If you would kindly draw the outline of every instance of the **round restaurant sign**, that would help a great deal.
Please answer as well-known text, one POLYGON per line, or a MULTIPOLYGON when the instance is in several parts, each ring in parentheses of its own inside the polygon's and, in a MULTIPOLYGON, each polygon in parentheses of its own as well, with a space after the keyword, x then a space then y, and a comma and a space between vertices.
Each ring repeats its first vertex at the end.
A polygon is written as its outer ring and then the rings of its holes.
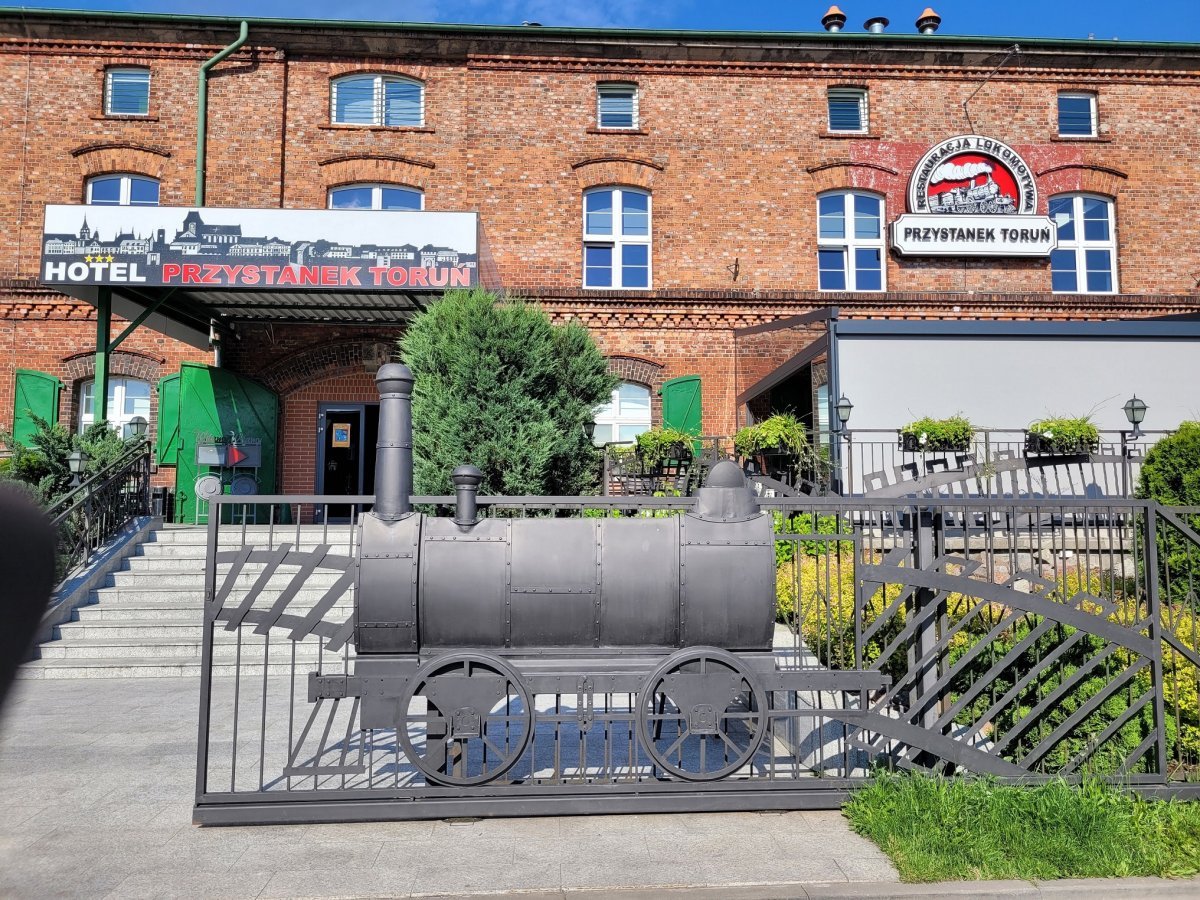
POLYGON ((1015 150, 997 139, 976 135, 960 135, 938 143, 923 156, 913 171, 909 186, 909 210, 914 213, 996 215, 1014 214, 1031 215, 1037 211, 1037 194, 1033 171, 1015 150))

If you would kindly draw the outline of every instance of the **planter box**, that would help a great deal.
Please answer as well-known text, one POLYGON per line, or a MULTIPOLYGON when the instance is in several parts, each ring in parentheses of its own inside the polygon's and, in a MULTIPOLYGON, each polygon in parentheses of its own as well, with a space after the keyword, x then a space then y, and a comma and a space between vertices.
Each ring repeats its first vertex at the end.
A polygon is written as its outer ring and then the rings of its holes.
POLYGON ((1027 454, 1036 455, 1085 455, 1093 453, 1098 449, 1098 440, 1081 440, 1068 444, 1056 439, 1048 438, 1036 433, 1026 433, 1025 450, 1027 454))
POLYGON ((971 441, 960 442, 948 441, 926 441, 925 445, 920 444, 918 435, 900 433, 899 446, 902 451, 911 453, 930 452, 965 452, 970 449, 971 441))

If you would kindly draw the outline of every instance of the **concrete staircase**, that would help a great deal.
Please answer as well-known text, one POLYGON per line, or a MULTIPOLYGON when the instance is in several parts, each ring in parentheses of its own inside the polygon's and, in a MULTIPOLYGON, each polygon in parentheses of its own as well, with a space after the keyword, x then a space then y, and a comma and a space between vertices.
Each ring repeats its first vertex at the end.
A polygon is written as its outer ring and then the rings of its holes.
MULTIPOLYGON (((204 568, 207 536, 205 527, 165 527, 154 530, 120 570, 107 576, 106 585, 91 592, 90 602, 74 611, 73 620, 55 628, 55 638, 39 646, 40 657, 20 667, 18 678, 140 677, 197 676, 201 669, 204 568)), ((232 675, 239 651, 243 674, 263 673, 263 638, 244 636, 239 650, 236 634, 220 630, 214 640, 214 676, 232 675)), ((351 537, 349 525, 333 526, 301 526, 298 541, 296 526, 274 529, 273 546, 286 541, 307 550, 322 542, 333 545, 332 553, 347 554, 351 537)), ((306 613, 336 579, 338 572, 317 570, 288 607, 288 613, 306 613)), ((290 646, 285 633, 275 630, 270 645, 269 674, 287 675, 290 670, 290 646)), ((293 566, 274 574, 255 604, 255 609, 269 607, 290 581, 293 566)), ((243 542, 242 528, 235 526, 222 529, 222 548, 237 549, 243 542)), ((244 542, 267 547, 268 535, 265 527, 247 526, 244 542)), ((262 565, 246 564, 238 579, 239 587, 248 587, 260 576, 262 565)), ((297 661, 315 660, 318 652, 315 639, 297 644, 297 661)), ((353 611, 349 593, 340 600, 327 616, 342 621, 353 611)))

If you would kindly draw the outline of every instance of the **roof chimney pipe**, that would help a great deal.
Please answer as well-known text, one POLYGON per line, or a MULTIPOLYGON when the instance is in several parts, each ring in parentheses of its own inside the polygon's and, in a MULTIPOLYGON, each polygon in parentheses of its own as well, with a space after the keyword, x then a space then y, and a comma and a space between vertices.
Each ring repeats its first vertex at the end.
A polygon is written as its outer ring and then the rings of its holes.
POLYGON ((927 7, 918 18, 915 23, 918 30, 921 34, 930 35, 935 33, 938 29, 941 23, 942 19, 931 7, 927 7))
POLYGON ((864 23, 864 27, 867 32, 874 34, 879 34, 883 33, 889 24, 889 20, 885 17, 874 17, 869 19, 864 23))
POLYGON ((825 15, 821 18, 821 23, 827 32, 840 32, 844 26, 846 21, 846 16, 836 5, 832 5, 827 11, 825 15))

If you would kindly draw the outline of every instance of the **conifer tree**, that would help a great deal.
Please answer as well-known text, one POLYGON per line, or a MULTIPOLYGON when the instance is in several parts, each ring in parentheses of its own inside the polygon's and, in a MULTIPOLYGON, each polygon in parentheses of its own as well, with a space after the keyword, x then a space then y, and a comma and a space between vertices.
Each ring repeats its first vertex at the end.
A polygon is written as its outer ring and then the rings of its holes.
POLYGON ((416 318, 399 343, 401 359, 412 369, 415 380, 413 396, 415 480, 416 494, 451 494, 451 470, 467 461, 484 472, 481 494, 573 495, 595 491, 599 458, 583 428, 597 406, 607 401, 617 380, 607 372, 606 362, 584 326, 574 323, 556 327, 538 306, 478 290, 449 292, 416 318))

